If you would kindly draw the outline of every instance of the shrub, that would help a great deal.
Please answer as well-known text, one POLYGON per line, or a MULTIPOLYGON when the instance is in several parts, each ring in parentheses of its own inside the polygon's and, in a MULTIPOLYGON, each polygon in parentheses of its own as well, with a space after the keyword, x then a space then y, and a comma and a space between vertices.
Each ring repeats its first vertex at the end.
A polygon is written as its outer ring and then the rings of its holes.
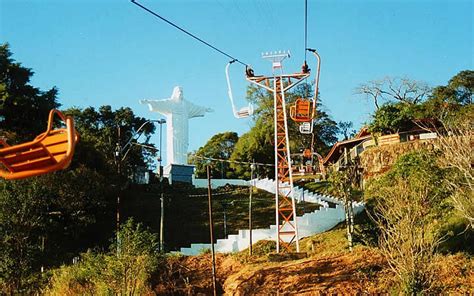
POLYGON ((403 292, 411 294, 434 292, 433 287, 435 283, 434 275, 431 269, 431 263, 434 257, 435 251, 442 239, 439 232, 439 221, 450 209, 446 204, 448 194, 440 185, 442 181, 443 173, 436 165, 434 156, 422 151, 404 155, 397 162, 389 173, 371 184, 366 193, 372 200, 374 207, 371 215, 378 228, 379 234, 379 246, 389 265, 398 278, 403 292))
POLYGON ((107 295, 111 294, 130 295, 141 295, 151 293, 150 282, 151 277, 157 268, 159 257, 157 251, 157 240, 155 235, 144 229, 141 224, 134 224, 133 219, 129 219, 121 228, 118 234, 119 240, 118 249, 116 242, 111 244, 110 252, 106 253, 99 253, 89 252, 81 254, 80 262, 74 265, 68 266, 63 266, 53 272, 49 287, 46 294, 53 295, 107 295))

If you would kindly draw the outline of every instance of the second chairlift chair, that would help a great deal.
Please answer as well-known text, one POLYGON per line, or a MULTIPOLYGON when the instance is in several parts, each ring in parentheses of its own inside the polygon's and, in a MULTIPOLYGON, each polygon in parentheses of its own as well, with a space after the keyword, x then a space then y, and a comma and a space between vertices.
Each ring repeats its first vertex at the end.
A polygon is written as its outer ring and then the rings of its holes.
MULTIPOLYGON (((299 127, 300 133, 305 134, 311 134, 313 130, 313 126, 316 113, 316 104, 319 88, 318 90, 320 71, 320 57, 318 53, 314 50, 307 49, 310 51, 316 56, 317 60, 317 71, 315 79, 315 89, 313 98, 311 99, 298 98, 292 106, 290 106, 290 117, 293 121, 301 123, 299 127)), ((306 68, 307 70, 306 61, 305 63, 306 68)))
POLYGON ((252 115, 253 115, 254 109, 252 104, 250 102, 247 107, 243 107, 238 110, 235 105, 234 102, 231 85, 230 81, 229 68, 232 63, 236 61, 232 61, 227 64, 225 69, 227 82, 228 90, 228 95, 231 102, 233 113, 235 117, 239 119, 246 118, 252 115))

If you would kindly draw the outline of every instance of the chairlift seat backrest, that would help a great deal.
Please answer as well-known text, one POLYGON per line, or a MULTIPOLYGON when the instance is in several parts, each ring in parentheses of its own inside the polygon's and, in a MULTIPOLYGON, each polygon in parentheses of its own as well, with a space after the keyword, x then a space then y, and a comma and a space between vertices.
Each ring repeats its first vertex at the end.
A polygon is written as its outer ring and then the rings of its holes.
POLYGON ((300 133, 305 134, 311 134, 313 130, 313 126, 312 122, 303 122, 299 127, 299 129, 300 133))
POLYGON ((245 118, 250 116, 253 115, 253 107, 254 106, 250 105, 247 107, 243 107, 238 111, 234 113, 234 116, 237 118, 245 118))
POLYGON ((313 119, 312 108, 312 103, 308 100, 302 99, 300 98, 295 101, 294 105, 290 107, 290 116, 293 121, 298 122, 307 122, 312 120, 313 119))
POLYGON ((4 146, 0 150, 0 177, 7 179, 20 179, 40 175, 67 168, 71 162, 78 136, 74 128, 73 118, 66 117, 60 112, 56 110, 52 110, 49 115, 48 126, 47 131, 36 137, 33 141, 17 145, 11 146, 4 141, 0 141, 0 145, 4 146), (53 118, 56 113, 66 124, 66 128, 52 129, 53 122, 53 118))

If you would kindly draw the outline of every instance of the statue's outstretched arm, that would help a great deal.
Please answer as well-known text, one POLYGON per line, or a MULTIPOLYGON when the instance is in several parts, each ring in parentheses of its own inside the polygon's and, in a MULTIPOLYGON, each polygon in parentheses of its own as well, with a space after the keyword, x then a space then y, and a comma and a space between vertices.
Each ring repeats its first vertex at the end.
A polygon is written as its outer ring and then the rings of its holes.
POLYGON ((213 112, 215 111, 211 108, 200 106, 187 102, 189 103, 188 108, 189 106, 189 114, 188 118, 201 117, 203 117, 204 116, 206 112, 213 112))
POLYGON ((163 113, 171 113, 173 110, 173 104, 169 99, 161 100, 153 100, 143 99, 145 100, 140 100, 140 104, 147 104, 149 107, 150 111, 154 112, 163 113))

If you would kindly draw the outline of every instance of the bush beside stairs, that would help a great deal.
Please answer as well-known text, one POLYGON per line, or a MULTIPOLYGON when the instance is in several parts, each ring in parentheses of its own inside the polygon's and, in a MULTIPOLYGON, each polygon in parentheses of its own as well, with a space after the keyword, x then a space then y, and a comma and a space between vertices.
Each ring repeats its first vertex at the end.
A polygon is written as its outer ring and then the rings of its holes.
MULTIPOLYGON (((306 237, 329 230, 345 219, 344 205, 342 201, 334 197, 311 192, 294 185, 293 190, 294 197, 297 202, 307 202, 320 204, 322 207, 315 211, 297 217, 297 225, 300 239, 306 237)), ((237 252, 248 248, 249 242, 249 229, 240 229, 237 234, 233 234, 224 239, 218 239, 214 245, 215 251, 221 253, 226 253, 237 252)), ((252 229, 252 243, 254 244, 261 240, 275 240, 276 236, 276 225, 272 225, 266 229, 252 229)), ((180 252, 184 255, 197 255, 206 250, 211 248, 210 243, 194 243, 189 247, 180 248, 180 252)), ((250 181, 253 186, 271 193, 275 194, 275 181, 271 179, 266 178, 264 179, 255 179, 250 181)), ((356 214, 362 211, 364 207, 363 203, 357 202, 353 202, 354 212, 356 214)))

